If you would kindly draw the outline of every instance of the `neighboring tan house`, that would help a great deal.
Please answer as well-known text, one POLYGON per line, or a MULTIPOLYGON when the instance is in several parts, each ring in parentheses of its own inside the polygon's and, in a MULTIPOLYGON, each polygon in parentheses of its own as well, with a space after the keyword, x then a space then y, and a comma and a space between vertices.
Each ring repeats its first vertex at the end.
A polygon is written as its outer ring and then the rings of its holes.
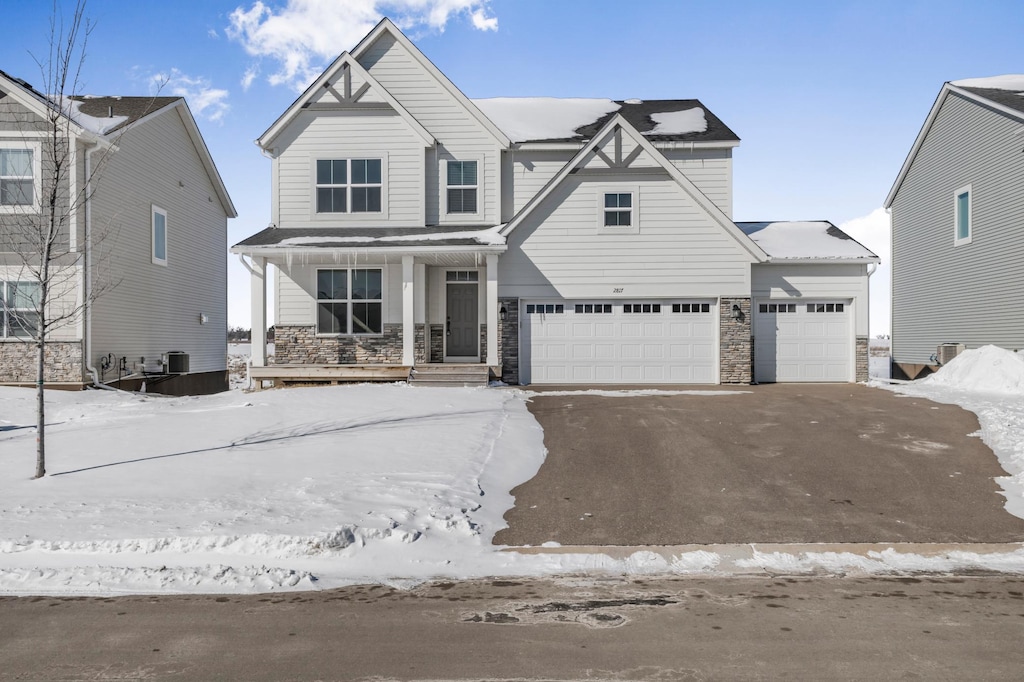
POLYGON ((868 275, 878 258, 827 222, 736 224, 732 219, 732 151, 739 137, 697 100, 662 101, 534 98, 469 100, 386 18, 349 53, 343 53, 256 142, 272 160, 272 226, 232 247, 252 271, 253 377, 300 380, 386 375, 373 369, 387 366, 420 380, 446 367, 463 381, 472 366, 512 384, 706 384, 763 381, 851 381, 867 379, 868 275), (268 368, 259 330, 265 328, 268 265, 275 266, 275 365, 268 368))
POLYGON ((52 176, 50 111, 60 111, 70 141, 65 159, 73 171, 63 175, 57 186, 58 200, 69 217, 68 227, 59 237, 59 293, 51 307, 54 314, 76 308, 83 312, 49 335, 46 384, 71 389, 99 383, 171 393, 202 393, 226 389, 226 223, 237 213, 184 99, 177 97, 98 97, 48 98, 27 83, 0 71, 0 235, 0 285, 7 304, 0 309, 0 384, 35 383, 35 345, 28 339, 34 319, 26 306, 36 287, 11 239, 25 223, 43 216, 52 176))
POLYGON ((892 357, 894 378, 913 378, 954 357, 958 349, 992 344, 1013 350, 1024 348, 1024 74, 946 82, 943 86, 885 202, 892 220, 892 357))

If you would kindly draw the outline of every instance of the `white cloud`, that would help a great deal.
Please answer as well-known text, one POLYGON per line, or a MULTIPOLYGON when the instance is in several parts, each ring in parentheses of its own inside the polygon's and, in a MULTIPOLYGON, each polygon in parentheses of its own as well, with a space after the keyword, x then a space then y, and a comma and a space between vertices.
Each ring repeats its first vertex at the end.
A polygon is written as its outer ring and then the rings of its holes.
POLYGON ((230 15, 230 23, 225 32, 232 39, 240 43, 249 54, 259 60, 267 59, 275 63, 275 67, 266 78, 271 85, 286 85, 301 91, 341 52, 352 48, 385 16, 389 16, 404 30, 426 29, 441 32, 454 16, 465 15, 478 30, 497 30, 498 19, 488 15, 487 0, 331 0, 288 0, 283 8, 275 9, 258 0, 249 7, 239 6, 230 15))
POLYGON ((151 89, 163 96, 180 96, 186 99, 191 110, 197 117, 201 117, 213 122, 221 122, 231 106, 227 102, 229 91, 212 87, 211 81, 204 77, 193 77, 183 73, 175 67, 168 72, 152 74, 149 79, 151 89))
POLYGON ((258 65, 251 65, 245 72, 240 82, 244 92, 247 91, 250 87, 259 73, 259 69, 258 65))
POLYGON ((870 332, 872 336, 891 333, 891 262, 890 217, 883 208, 878 208, 867 215, 847 221, 839 226, 842 230, 874 252, 882 261, 870 279, 870 332))

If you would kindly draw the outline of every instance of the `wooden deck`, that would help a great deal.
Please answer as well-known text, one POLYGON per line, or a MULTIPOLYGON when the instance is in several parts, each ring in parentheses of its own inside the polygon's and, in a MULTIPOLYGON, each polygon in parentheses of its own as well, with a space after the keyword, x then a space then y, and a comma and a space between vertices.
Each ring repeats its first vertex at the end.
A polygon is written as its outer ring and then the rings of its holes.
POLYGON ((409 378, 411 367, 402 365, 320 365, 305 364, 301 365, 272 365, 261 367, 254 366, 249 368, 249 375, 253 382, 253 389, 258 390, 263 389, 263 383, 269 381, 274 386, 325 384, 333 384, 380 381, 388 382, 405 381, 409 378))

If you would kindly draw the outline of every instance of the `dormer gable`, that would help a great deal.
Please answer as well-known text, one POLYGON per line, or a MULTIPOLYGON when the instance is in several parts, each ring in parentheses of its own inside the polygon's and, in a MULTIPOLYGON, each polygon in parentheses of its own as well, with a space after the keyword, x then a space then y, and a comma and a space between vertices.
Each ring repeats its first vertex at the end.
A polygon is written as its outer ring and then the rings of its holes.
POLYGON ((349 111, 361 109, 392 110, 398 114, 423 142, 424 146, 430 147, 436 144, 433 136, 376 79, 361 66, 350 53, 343 52, 314 83, 310 85, 256 142, 263 150, 272 148, 276 139, 303 111, 349 111))

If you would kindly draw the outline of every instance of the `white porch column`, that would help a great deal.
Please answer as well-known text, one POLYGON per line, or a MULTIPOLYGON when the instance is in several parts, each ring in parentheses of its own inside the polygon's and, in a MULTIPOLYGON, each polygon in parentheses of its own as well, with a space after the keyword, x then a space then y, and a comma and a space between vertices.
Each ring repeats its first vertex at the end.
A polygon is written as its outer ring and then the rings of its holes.
POLYGON ((267 351, 266 344, 267 321, 266 284, 267 265, 266 258, 260 257, 252 257, 251 276, 251 365, 259 367, 266 366, 267 351))
POLYGON ((498 320, 499 316, 498 303, 498 255, 489 253, 486 257, 486 344, 487 351, 486 364, 496 367, 499 363, 498 356, 498 320))
POLYGON ((403 356, 402 365, 414 365, 415 349, 415 296, 414 273, 414 256, 405 254, 402 258, 402 309, 403 331, 403 356))

